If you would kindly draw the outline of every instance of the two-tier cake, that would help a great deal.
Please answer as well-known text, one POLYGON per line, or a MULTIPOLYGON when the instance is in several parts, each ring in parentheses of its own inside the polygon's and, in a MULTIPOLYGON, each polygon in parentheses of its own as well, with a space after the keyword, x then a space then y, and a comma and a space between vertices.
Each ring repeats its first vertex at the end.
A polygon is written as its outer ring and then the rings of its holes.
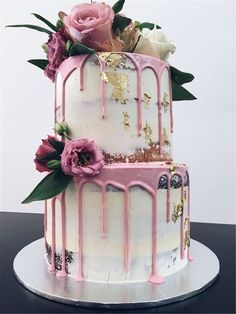
POLYGON ((58 23, 54 25, 38 14, 33 15, 52 29, 31 25, 18 25, 41 31, 49 34, 49 41, 42 46, 47 54, 47 59, 28 60, 29 62, 43 69, 45 73, 55 84, 55 136, 48 136, 39 147, 36 153, 35 163, 37 170, 49 173, 25 200, 24 203, 45 199, 45 233, 46 261, 49 271, 56 272, 59 277, 71 276, 76 281, 88 281, 108 283, 138 282, 149 281, 154 284, 164 282, 166 277, 184 268, 191 259, 190 248, 190 192, 188 167, 184 164, 173 163, 172 148, 173 117, 172 100, 196 99, 182 85, 191 81, 193 76, 178 70, 167 63, 168 56, 175 51, 175 45, 169 41, 159 26, 146 22, 135 22, 120 13, 125 2, 120 0, 112 8, 104 3, 94 3, 80 4, 74 7, 69 15, 60 11, 58 23))

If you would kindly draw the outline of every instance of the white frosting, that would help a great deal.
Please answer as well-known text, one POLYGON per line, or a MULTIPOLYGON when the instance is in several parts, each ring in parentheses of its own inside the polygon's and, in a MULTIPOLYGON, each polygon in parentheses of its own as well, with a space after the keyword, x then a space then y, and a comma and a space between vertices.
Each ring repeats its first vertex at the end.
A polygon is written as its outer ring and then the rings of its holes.
MULTIPOLYGON (((106 195, 107 215, 107 234, 106 238, 102 238, 102 223, 101 192, 99 187, 91 183, 87 183, 84 188, 83 193, 83 209, 82 213, 83 221, 82 225, 83 230, 82 234, 83 244, 83 274, 85 280, 93 281, 112 282, 135 281, 145 281, 149 280, 151 271, 152 251, 152 203, 150 194, 139 187, 129 189, 129 200, 130 264, 129 271, 125 273, 124 266, 124 195, 123 191, 114 189, 107 189, 106 195)), ((180 218, 175 222, 166 222, 166 189, 159 189, 157 200, 158 220, 157 224, 158 236, 158 252, 157 257, 159 274, 163 276, 169 275, 185 266, 187 262, 187 254, 185 249, 185 254, 184 259, 180 259, 180 218)), ((76 276, 78 269, 78 209, 74 183, 66 191, 66 250, 73 252, 73 261, 69 264, 68 269, 71 276, 76 276)), ((61 206, 59 202, 56 203, 56 253, 61 254, 62 241, 61 220, 61 206)), ((48 201, 46 241, 51 246, 52 240, 51 201, 48 201)), ((174 205, 180 201, 181 197, 181 188, 176 189, 171 189, 170 195, 171 207, 171 214, 174 210, 174 205)), ((185 200, 183 217, 187 217, 187 200, 185 200)))
MULTIPOLYGON (((80 91, 80 75, 79 70, 75 70, 68 78, 65 85, 65 119, 71 129, 73 139, 84 138, 93 139, 106 153, 115 154, 126 154, 131 155, 139 148, 149 147, 145 137, 145 133, 142 129, 142 136, 138 136, 138 129, 137 125, 138 117, 137 90, 137 73, 132 61, 124 57, 125 67, 114 69, 106 65, 105 73, 121 74, 128 77, 128 85, 123 94, 127 100, 126 104, 122 104, 119 100, 112 100, 112 93, 115 87, 110 83, 106 83, 105 106, 105 119, 101 119, 101 110, 100 106, 101 100, 101 73, 99 64, 95 56, 91 56, 85 63, 82 71, 83 75, 84 89, 80 91), (130 127, 124 128, 124 112, 128 113, 130 127)), ((158 132, 157 80, 152 69, 148 68, 143 70, 141 87, 142 91, 142 99, 144 99, 144 93, 151 97, 148 105, 142 102, 142 128, 148 123, 152 130, 152 142, 158 142, 159 130, 158 132)), ((62 119, 62 78, 59 71, 57 78, 57 88, 56 92, 57 102, 57 120, 59 123, 62 119)), ((170 94, 169 77, 168 71, 165 69, 162 74, 161 81, 161 98, 162 100, 166 92, 170 103, 170 94)), ((171 143, 170 106, 167 111, 162 110, 162 124, 165 129, 169 140, 171 143)), ((171 158, 171 144, 170 147, 164 147, 164 152, 171 158)))

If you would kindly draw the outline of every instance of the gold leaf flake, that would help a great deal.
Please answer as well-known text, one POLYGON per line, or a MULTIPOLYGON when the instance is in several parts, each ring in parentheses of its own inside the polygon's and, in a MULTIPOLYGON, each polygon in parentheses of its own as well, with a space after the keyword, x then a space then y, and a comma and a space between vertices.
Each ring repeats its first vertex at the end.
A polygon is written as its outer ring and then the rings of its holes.
POLYGON ((167 111, 168 111, 170 103, 168 101, 168 95, 165 91, 164 93, 164 96, 162 102, 162 106, 164 109, 165 114, 167 111))
POLYGON ((150 103, 151 97, 148 93, 144 93, 144 103, 145 107, 147 107, 148 108, 150 103))
POLYGON ((122 113, 123 115, 124 121, 123 119, 124 128, 127 130, 130 126, 129 120, 130 116, 129 117, 128 112, 124 112, 122 113))
POLYGON ((106 72, 102 72, 100 75, 102 80, 104 80, 107 84, 108 82, 108 78, 106 72))
POLYGON ((187 200, 187 191, 185 189, 184 194, 184 200, 187 200))
POLYGON ((167 133, 166 128, 163 128, 162 137, 162 145, 165 146, 170 146, 170 141, 169 141, 167 133))
POLYGON ((187 228, 188 224, 188 218, 186 216, 184 223, 184 227, 187 228))
POLYGON ((185 231, 184 246, 184 249, 186 249, 186 247, 190 247, 190 233, 187 229, 187 231, 185 231))
POLYGON ((151 127, 149 126, 147 122, 146 121, 145 128, 144 126, 143 130, 145 134, 145 139, 149 146, 150 145, 152 144, 152 135, 153 133, 151 127))
POLYGON ((173 165, 169 168, 169 170, 173 175, 175 173, 178 168, 179 167, 175 164, 171 164, 173 165))
POLYGON ((177 220, 177 219, 183 215, 184 205, 184 203, 183 198, 182 200, 178 202, 178 203, 174 205, 174 211, 172 215, 172 219, 175 223, 177 220))
POLYGON ((115 70, 116 69, 122 65, 124 65, 123 58, 122 54, 113 53, 107 52, 103 52, 98 54, 99 58, 109 67, 110 67, 115 70))
POLYGON ((120 101, 121 104, 126 104, 128 99, 125 96, 125 91, 127 90, 128 82, 128 77, 126 74, 117 72, 103 72, 101 76, 107 83, 113 86, 113 89, 111 97, 114 100, 120 101))

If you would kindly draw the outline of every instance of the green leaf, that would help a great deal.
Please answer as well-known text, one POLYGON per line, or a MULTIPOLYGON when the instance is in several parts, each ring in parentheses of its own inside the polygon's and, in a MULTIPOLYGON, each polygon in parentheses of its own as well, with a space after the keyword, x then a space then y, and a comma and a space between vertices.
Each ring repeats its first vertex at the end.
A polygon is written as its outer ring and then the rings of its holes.
POLYGON ((145 28, 152 30, 153 30, 155 26, 156 28, 157 29, 161 29, 161 27, 153 23, 145 22, 138 24, 138 28, 141 30, 145 28))
POLYGON ((69 53, 71 47, 72 47, 73 44, 72 41, 68 40, 66 44, 66 49, 69 53))
POLYGON ((60 156, 61 155, 64 149, 65 144, 62 142, 55 140, 51 138, 49 138, 48 141, 57 152, 60 156))
POLYGON ((22 203, 23 204, 29 203, 35 201, 44 200, 49 199, 63 192, 72 180, 72 176, 68 176, 63 173, 61 169, 59 169, 52 172, 45 177, 35 188, 31 193, 22 203))
POLYGON ((47 162, 47 167, 52 170, 54 170, 60 168, 61 162, 58 160, 51 160, 47 162))
POLYGON ((174 82, 180 85, 191 82, 194 78, 194 77, 191 73, 183 72, 174 67, 170 66, 171 77, 174 82))
POLYGON ((118 0, 113 6, 112 8, 115 13, 119 13, 122 9, 125 2, 125 0, 118 0))
POLYGON ((59 160, 61 160, 60 154, 56 151, 54 151, 52 152, 40 157, 36 157, 36 159, 40 162, 45 162, 53 159, 56 160, 54 159, 59 160))
POLYGON ((62 20, 60 19, 58 19, 56 24, 57 30, 60 30, 63 26, 64 25, 62 20))
POLYGON ((32 15, 33 15, 38 19, 43 22, 48 26, 54 31, 57 32, 58 30, 58 28, 49 21, 43 17, 36 13, 32 13, 32 15))
POLYGON ((70 47, 69 54, 71 56, 79 55, 84 54, 94 54, 96 53, 95 50, 92 49, 86 46, 79 43, 75 43, 77 44, 74 44, 70 47))
POLYGON ((43 32, 49 34, 47 35, 51 35, 52 33, 51 31, 41 27, 35 25, 27 24, 18 24, 16 25, 8 25, 5 27, 12 27, 19 28, 24 27, 22 28, 27 28, 39 31, 39 32, 43 32))
POLYGON ((125 17, 118 14, 116 14, 114 19, 112 27, 114 32, 115 31, 118 29, 119 29, 121 33, 125 30, 124 29, 133 21, 129 18, 125 17))
POLYGON ((182 86, 173 82, 172 83, 172 97, 173 101, 190 100, 194 100, 197 98, 193 95, 182 86))
POLYGON ((28 60, 28 62, 38 67, 43 70, 45 70, 45 69, 47 66, 49 62, 48 60, 44 59, 30 59, 32 60, 28 60))

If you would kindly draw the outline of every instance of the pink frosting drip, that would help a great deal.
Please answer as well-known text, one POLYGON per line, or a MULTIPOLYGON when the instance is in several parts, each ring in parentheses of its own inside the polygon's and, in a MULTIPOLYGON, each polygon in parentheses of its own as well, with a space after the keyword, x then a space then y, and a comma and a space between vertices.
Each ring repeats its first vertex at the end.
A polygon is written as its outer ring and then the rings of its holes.
MULTIPOLYGON (((158 98, 157 102, 158 108, 157 118, 158 122, 158 137, 159 143, 161 143, 162 135, 162 110, 161 87, 161 75, 166 68, 169 74, 170 85, 169 83, 170 105, 170 116, 171 132, 173 132, 173 123, 171 87, 171 81, 170 74, 169 65, 159 59, 155 58, 132 53, 121 53, 133 62, 137 72, 137 120, 137 135, 141 137, 142 131, 142 73, 144 69, 149 68, 152 70, 155 75, 157 82, 157 90, 158 98)), ((72 73, 78 68, 80 75, 80 90, 83 91, 83 68, 86 61, 89 55, 80 55, 82 56, 71 57, 65 60, 61 65, 58 71, 57 75, 60 74, 62 78, 62 120, 65 120, 65 88, 67 80, 72 73)), ((106 115, 105 112, 106 84, 104 80, 101 80, 101 99, 100 106, 101 118, 104 119, 106 115)), ((100 65, 100 72, 105 71, 105 64, 97 55, 100 65)), ((55 84, 55 118, 56 116, 57 107, 56 90, 57 86, 55 84)), ((163 152, 163 148, 160 144, 160 156, 163 152)))
POLYGON ((55 241, 55 206, 56 198, 53 198, 51 202, 52 208, 52 234, 51 232, 52 238, 52 243, 51 248, 52 246, 51 259, 51 263, 48 269, 50 271, 55 271, 55 246, 56 248, 55 241))
MULTIPOLYGON (((190 181, 189 179, 188 194, 188 203, 187 207, 188 205, 187 209, 188 225, 188 230, 190 234, 190 181)), ((193 261, 193 258, 190 252, 190 247, 188 247, 187 250, 187 256, 189 261, 193 261)))
MULTIPOLYGON (((151 163, 153 164, 120 164, 105 166, 102 171, 98 176, 91 178, 74 177, 74 181, 77 188, 78 206, 78 272, 76 278, 77 282, 83 280, 83 248, 82 215, 83 211, 82 206, 82 201, 83 187, 85 183, 93 183, 97 185, 101 188, 102 196, 102 236, 105 237, 106 231, 106 214, 105 193, 107 185, 112 185, 124 191, 124 269, 125 273, 129 271, 130 263, 129 232, 129 221, 128 192, 131 186, 139 186, 146 190, 152 197, 152 271, 150 275, 150 282, 155 283, 159 283, 164 282, 164 278, 159 275, 157 262, 158 248, 157 244, 158 230, 157 217, 158 217, 157 194, 157 187, 159 180, 162 175, 166 175, 169 182, 170 178, 170 172, 168 167, 165 163, 161 164, 151 163)), ((181 258, 184 258, 184 241, 183 216, 181 216, 180 245, 181 258)), ((183 165, 177 169, 176 173, 180 175, 182 179, 181 193, 181 197, 183 196, 184 186, 184 176, 187 170, 187 167, 183 165)), ((167 196, 167 206, 168 208, 169 199, 167 196)))

